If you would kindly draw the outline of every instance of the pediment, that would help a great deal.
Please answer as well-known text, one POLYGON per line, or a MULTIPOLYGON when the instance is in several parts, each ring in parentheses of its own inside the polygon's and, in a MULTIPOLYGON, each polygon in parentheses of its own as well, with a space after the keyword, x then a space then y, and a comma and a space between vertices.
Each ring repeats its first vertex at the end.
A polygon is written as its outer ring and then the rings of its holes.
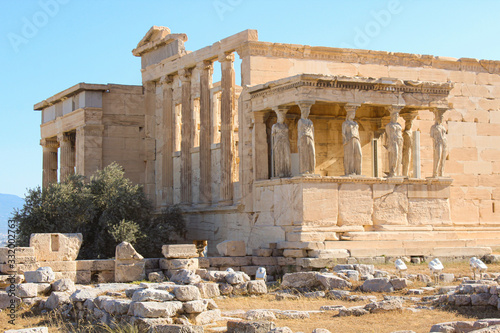
POLYGON ((149 29, 149 30, 139 43, 138 42, 137 48, 139 48, 151 42, 157 41, 162 39, 171 33, 171 31, 168 27, 158 26, 154 26, 149 29))

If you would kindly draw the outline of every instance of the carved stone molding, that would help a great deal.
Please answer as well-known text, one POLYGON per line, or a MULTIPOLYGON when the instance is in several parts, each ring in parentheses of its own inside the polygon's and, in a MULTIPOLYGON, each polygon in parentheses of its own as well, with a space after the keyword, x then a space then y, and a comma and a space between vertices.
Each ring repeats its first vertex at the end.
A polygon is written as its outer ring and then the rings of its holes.
POLYGON ((42 139, 40 141, 40 145, 45 148, 57 148, 59 147, 59 143, 56 137, 52 138, 48 138, 42 139))
POLYGON ((372 78, 322 75, 306 74, 296 75, 296 76, 278 80, 266 84, 253 87, 250 91, 252 98, 263 97, 302 87, 314 87, 328 89, 355 89, 363 91, 379 91, 383 93, 390 93, 394 94, 407 93, 421 93, 447 96, 453 87, 452 83, 439 83, 405 80, 391 79, 385 80, 372 78))

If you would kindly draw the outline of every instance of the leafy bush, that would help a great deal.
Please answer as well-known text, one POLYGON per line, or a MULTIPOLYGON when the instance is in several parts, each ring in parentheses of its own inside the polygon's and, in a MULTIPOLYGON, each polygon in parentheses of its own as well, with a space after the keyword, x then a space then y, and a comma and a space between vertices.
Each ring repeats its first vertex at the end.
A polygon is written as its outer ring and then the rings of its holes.
POLYGON ((135 222, 131 221, 121 220, 117 225, 113 225, 110 232, 112 236, 117 243, 128 242, 132 244, 136 243, 137 240, 141 235, 139 227, 135 222))
POLYGON ((18 246, 28 246, 31 233, 74 233, 79 232, 83 234, 83 243, 79 255, 79 259, 110 258, 114 256, 116 245, 123 241, 127 241, 133 244, 140 253, 147 257, 157 256, 161 251, 161 245, 169 242, 174 234, 184 237, 186 232, 185 225, 181 210, 177 206, 169 207, 158 215, 154 214, 152 202, 147 198, 141 186, 132 184, 130 180, 125 178, 123 168, 116 163, 112 163, 102 170, 95 173, 87 184, 84 177, 76 175, 68 177, 64 182, 52 184, 43 190, 39 187, 29 190, 25 198, 25 203, 22 209, 14 211, 13 220, 18 221, 18 246))

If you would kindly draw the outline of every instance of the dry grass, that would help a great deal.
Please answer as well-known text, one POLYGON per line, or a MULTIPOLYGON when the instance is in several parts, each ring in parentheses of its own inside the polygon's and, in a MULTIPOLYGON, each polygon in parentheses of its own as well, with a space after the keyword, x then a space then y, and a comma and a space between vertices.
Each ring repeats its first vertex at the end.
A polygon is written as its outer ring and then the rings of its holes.
MULTIPOLYGON (((295 332, 303 332, 307 333, 316 328, 326 328, 333 332, 351 333, 358 332, 391 332, 399 330, 412 330, 416 332, 429 332, 430 328, 433 324, 450 321, 463 320, 475 320, 473 318, 451 312, 439 310, 423 310, 416 313, 408 311, 401 311, 389 313, 371 314, 359 317, 335 317, 333 312, 327 312, 312 314, 309 319, 291 320, 278 319, 275 322, 278 327, 287 326, 295 332)), ((336 300, 299 298, 300 300, 276 301, 272 295, 266 295, 261 297, 243 297, 229 298, 222 300, 218 300, 217 303, 222 311, 229 311, 237 309, 245 310, 258 309, 269 309, 309 311, 314 310, 318 311, 322 305, 342 305, 349 307, 363 305, 367 302, 349 302, 336 300)), ((225 326, 226 322, 219 322, 220 326, 225 326)), ((382 296, 378 293, 380 300, 382 296)))
POLYGON ((59 332, 58 327, 52 327, 51 322, 46 316, 41 316, 37 309, 26 306, 22 306, 16 311, 15 326, 8 322, 12 319, 8 315, 8 310, 5 310, 0 313, 0 331, 12 329, 28 328, 30 327, 45 326, 49 327, 49 332, 59 332))
POLYGON ((55 311, 42 314, 36 306, 35 307, 21 306, 16 313, 15 325, 13 325, 8 322, 10 319, 5 311, 0 313, 0 333, 5 330, 26 328, 42 326, 48 327, 49 333, 58 333, 62 332, 67 333, 137 333, 137 329, 129 325, 123 325, 118 327, 112 328, 106 325, 100 324, 93 324, 87 321, 81 321, 75 324, 72 323, 68 320, 63 318, 60 313, 55 311))

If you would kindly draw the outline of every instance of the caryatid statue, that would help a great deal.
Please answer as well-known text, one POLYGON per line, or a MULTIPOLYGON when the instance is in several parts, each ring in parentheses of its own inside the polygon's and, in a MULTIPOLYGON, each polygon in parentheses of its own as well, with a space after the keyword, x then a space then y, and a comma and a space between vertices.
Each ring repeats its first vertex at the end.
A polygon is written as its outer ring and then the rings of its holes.
POLYGON ((362 153, 359 134, 359 125, 354 121, 356 110, 361 105, 347 104, 345 107, 347 114, 346 119, 342 125, 342 130, 344 153, 344 167, 345 175, 361 175, 362 157, 362 153))
POLYGON ((277 107, 273 109, 277 115, 277 123, 272 126, 272 143, 273 155, 274 177, 287 177, 291 176, 291 155, 288 125, 284 123, 288 108, 277 107))
POLYGON ((386 147, 388 149, 389 169, 388 177, 401 176, 400 172, 401 168, 403 140, 402 133, 402 127, 397 121, 401 107, 394 107, 391 111, 391 121, 387 124, 385 128, 386 132, 386 138, 387 142, 386 147))
POLYGON ((433 140, 434 145, 433 158, 433 177, 442 177, 444 170, 444 166, 447 154, 447 144, 446 129, 443 124, 443 115, 446 110, 439 108, 434 111, 435 115, 435 124, 431 127, 430 134, 433 140))
POLYGON ((404 130, 402 134, 403 138, 402 161, 402 175, 406 177, 411 177, 411 169, 413 153, 412 148, 413 150, 413 138, 412 134, 413 134, 411 127, 414 120, 417 114, 411 113, 403 114, 403 118, 405 119, 405 126, 404 130))
POLYGON ((314 102, 310 101, 306 101, 304 102, 299 102, 298 104, 301 110, 301 118, 298 122, 298 142, 299 164, 299 172, 302 174, 314 174, 316 161, 315 156, 314 131, 314 127, 312 121, 308 119, 310 113, 310 109, 314 102))

